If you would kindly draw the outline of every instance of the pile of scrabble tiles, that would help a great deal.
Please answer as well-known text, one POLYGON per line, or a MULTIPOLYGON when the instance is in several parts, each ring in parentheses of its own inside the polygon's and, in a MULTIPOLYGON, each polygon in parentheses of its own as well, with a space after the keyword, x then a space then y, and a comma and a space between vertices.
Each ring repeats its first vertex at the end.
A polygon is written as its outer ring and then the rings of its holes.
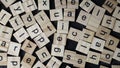
POLYGON ((98 2, 94 2, 95 0, 0 0, 0 5, 2 5, 0 12, 0 68, 4 66, 8 68, 76 68, 110 68, 108 67, 115 68, 120 68, 120 46, 119 42, 120 36, 120 0, 104 0, 104 1, 101 5, 101 6, 96 4, 103 0, 97 0, 98 2), (111 63, 114 59, 115 63, 111 63), (115 37, 114 34, 118 34, 115 37), (89 67, 87 66, 89 63, 89 67))

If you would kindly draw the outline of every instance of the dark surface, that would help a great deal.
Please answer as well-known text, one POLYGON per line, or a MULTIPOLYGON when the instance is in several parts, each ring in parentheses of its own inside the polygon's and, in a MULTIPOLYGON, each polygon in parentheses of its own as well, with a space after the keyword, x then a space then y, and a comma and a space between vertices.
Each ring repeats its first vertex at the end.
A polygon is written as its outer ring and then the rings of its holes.
MULTIPOLYGON (((112 64, 108 64, 101 62, 100 61, 99 65, 89 64, 91 63, 86 63, 86 66, 84 67, 89 68, 99 68, 100 65, 104 65, 110 67, 112 66, 110 65, 120 65, 120 62, 117 61, 113 59, 111 63, 112 64)), ((65 49, 73 51, 75 51, 76 46, 77 44, 77 42, 72 41, 68 39, 67 38, 67 43, 65 49)), ((75 22, 70 22, 70 23, 69 27, 73 27, 77 29, 81 30, 86 27, 82 25, 75 22)), ((51 53, 51 46, 53 42, 53 35, 49 37, 50 41, 50 43, 46 45, 46 46, 50 53, 51 53)), ((96 5, 101 6, 104 2, 106 0, 92 0, 96 5)), ((10 8, 5 8, 3 4, 0 3, 0 10, 3 9, 4 9, 11 13, 9 9, 10 8)), ((111 34, 112 35, 120 39, 120 34, 112 31, 111 34)), ((50 0, 50 5, 51 3, 50 8, 53 9, 54 9, 54 0, 50 0)), ((61 68, 65 68, 66 65, 68 65, 72 67, 73 68, 74 68, 72 65, 64 63, 62 63, 61 68)), ((20 53, 20 55, 19 55, 21 58, 22 59, 25 53, 25 52, 21 50, 20 53)), ((80 6, 79 9, 76 10, 76 19, 78 16, 80 10, 81 10, 80 6)), ((37 57, 36 61, 39 60, 35 53, 35 51, 36 51, 40 48, 37 47, 33 54, 33 55, 37 57)), ((56 29, 57 25, 57 22, 55 21, 53 22, 52 22, 56 29)), ((17 42, 15 38, 12 36, 11 40, 15 42, 17 42)), ((33 12, 34 15, 40 11, 36 10, 34 11, 33 12)), ((49 11, 45 11, 47 14, 50 19, 49 11)), ((5 25, 10 27, 12 26, 8 23, 10 22, 7 23, 9 24, 5 25)), ((107 11, 105 14, 110 15, 111 15, 113 14, 109 14, 107 11)), ((62 58, 58 57, 57 58, 62 61, 62 58)), ((83 54, 81 53, 76 51, 78 54, 83 54)), ((1 68, 7 68, 4 66, 2 67, 0 67, 1 68)), ((32 39, 29 38, 31 37, 27 38, 33 41, 32 39)), ((120 48, 120 42, 118 47, 120 48)), ((48 61, 44 63, 46 65, 48 61)), ((15 2, 20 1, 22 0, 18 0, 15 2)), ((83 0, 80 0, 80 4, 81 2, 83 0)), ((21 14, 20 15, 20 16, 24 14, 25 13, 21 14)), ((95 50, 90 49, 90 50, 95 51, 95 50)), ((35 0, 36 2, 37 4, 37 0, 35 0)))

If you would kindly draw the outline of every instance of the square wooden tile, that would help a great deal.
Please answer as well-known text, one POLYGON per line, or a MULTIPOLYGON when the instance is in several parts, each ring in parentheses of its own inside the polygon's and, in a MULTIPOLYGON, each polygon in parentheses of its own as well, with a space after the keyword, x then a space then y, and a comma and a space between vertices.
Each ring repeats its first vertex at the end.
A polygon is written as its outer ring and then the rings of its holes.
POLYGON ((35 68, 46 68, 46 66, 39 61, 37 61, 37 63, 32 67, 35 68))
POLYGON ((120 66, 120 65, 112 65, 112 67, 110 68, 119 68, 120 66))
POLYGON ((49 10, 50 8, 50 0, 37 0, 38 2, 38 9, 41 10, 49 10))
POLYGON ((120 26, 119 28, 120 24, 120 21, 118 20, 116 20, 116 22, 114 26, 113 31, 120 33, 120 26))
POLYGON ((79 0, 67 0, 67 8, 70 9, 78 9, 79 4, 79 0))
POLYGON ((0 66, 6 66, 7 64, 7 53, 0 53, 0 66))
POLYGON ((64 20, 67 21, 75 21, 75 11, 77 10, 73 9, 64 9, 64 20))
POLYGON ((120 7, 118 6, 117 5, 114 11, 112 16, 117 18, 120 19, 120 14, 119 10, 120 12, 120 7))
POLYGON ((63 8, 67 8, 67 4, 66 0, 54 0, 55 8, 58 9, 56 8, 62 9, 63 8))
POLYGON ((16 1, 17 0, 1 0, 1 1, 4 5, 6 8, 10 6, 10 5, 16 1))
POLYGON ((118 60, 116 61, 120 61, 120 48, 116 48, 115 53, 114 51, 113 59, 118 60))

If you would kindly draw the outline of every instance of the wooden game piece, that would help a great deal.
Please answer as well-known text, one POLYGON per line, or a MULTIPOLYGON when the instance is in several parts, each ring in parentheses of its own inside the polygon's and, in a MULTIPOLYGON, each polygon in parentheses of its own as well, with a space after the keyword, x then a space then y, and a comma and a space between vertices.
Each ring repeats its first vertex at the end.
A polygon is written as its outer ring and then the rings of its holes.
POLYGON ((0 11, 0 23, 4 25, 6 25, 9 20, 10 19, 12 15, 3 9, 0 11))
POLYGON ((2 38, 9 39, 10 40, 12 36, 13 30, 12 28, 6 26, 0 25, 0 37, 2 38))
POLYGON ((72 51, 68 50, 65 50, 63 58, 63 62, 66 63, 72 64, 75 63, 75 57, 76 53, 72 51))
POLYGON ((58 9, 67 8, 67 5, 66 0, 54 0, 55 4, 54 2, 55 6, 55 8, 57 9, 60 8, 58 9))
POLYGON ((105 41, 101 39, 94 37, 91 45, 91 48, 96 50, 102 52, 105 45, 105 41))
POLYGON ((57 33, 62 33, 67 34, 68 33, 69 23, 68 21, 58 21, 57 26, 57 33))
POLYGON ((33 65, 36 59, 37 58, 28 53, 25 53, 25 54, 21 62, 21 68, 31 68, 33 65))
POLYGON ((47 64, 46 67, 49 68, 60 68, 60 65, 63 63, 61 61, 54 57, 53 56, 47 64))
POLYGON ((116 21, 116 18, 112 17, 113 16, 104 15, 104 17, 102 21, 102 24, 101 25, 108 28, 113 29, 114 25, 116 21))
POLYGON ((40 50, 36 51, 36 53, 42 63, 46 61, 51 58, 51 56, 46 47, 41 48, 40 50))
POLYGON ((44 46, 50 42, 50 41, 44 33, 41 33, 41 34, 34 38, 35 43, 37 44, 39 48, 43 47, 44 46))
POLYGON ((32 13, 30 12, 27 13, 21 16, 24 23, 26 27, 28 27, 36 23, 35 19, 34 18, 32 13))
POLYGON ((100 58, 100 54, 95 52, 89 51, 86 61, 90 63, 92 63, 98 65, 99 63, 100 58))
POLYGON ((113 31, 120 33, 120 21, 118 20, 116 20, 116 22, 114 26, 113 31))
POLYGON ((13 15, 14 16, 15 16, 24 12, 25 11, 22 5, 21 1, 16 2, 15 4, 13 4, 10 6, 9 7, 13 15))
POLYGON ((7 64, 7 53, 0 53, 0 66, 6 66, 7 64))
POLYGON ((115 53, 114 51, 113 59, 118 60, 116 61, 120 61, 120 48, 116 48, 115 53))
POLYGON ((36 4, 34 0, 29 0, 22 3, 22 4, 25 11, 26 12, 30 12, 36 10, 37 8, 36 4))
POLYGON ((20 57, 8 57, 7 66, 7 68, 20 68, 20 57))
POLYGON ((20 51, 21 45, 21 44, 13 42, 10 42, 10 45, 7 53, 10 55, 17 56, 18 56, 20 51))
POLYGON ((100 64, 100 68, 110 68, 102 65, 101 66, 100 64))
POLYGON ((1 1, 4 5, 6 8, 10 6, 10 5, 16 1, 17 0, 1 0, 1 1))
POLYGON ((50 11, 50 17, 51 21, 53 21, 62 20, 63 18, 63 14, 62 9, 53 9, 51 10, 50 11))
POLYGON ((77 45, 76 50, 85 54, 88 54, 91 44, 87 42, 80 40, 79 40, 77 45))
POLYGON ((63 45, 58 45, 52 44, 51 55, 61 57, 63 57, 64 51, 65 46, 63 45))
POLYGON ((11 25, 15 31, 23 27, 24 25, 23 21, 22 20, 19 15, 17 15, 15 16, 9 20, 9 21, 11 25))
POLYGON ((85 68, 86 60, 87 56, 76 54, 75 59, 76 62, 73 64, 75 67, 85 68))
POLYGON ((34 51, 37 46, 36 44, 29 40, 27 38, 23 44, 21 49, 30 54, 33 54, 34 51))
POLYGON ((96 5, 90 0, 83 0, 80 5, 80 7, 89 13, 94 7, 96 5))
POLYGON ((66 39, 67 35, 65 34, 55 33, 54 36, 53 44, 60 45, 61 45, 65 46, 66 44, 66 39))
POLYGON ((19 43, 23 42, 26 38, 30 37, 29 36, 25 29, 24 28, 20 28, 20 29, 13 34, 13 35, 19 43))
POLYGON ((114 0, 106 0, 102 6, 103 7, 110 13, 112 13, 113 9, 114 10, 118 3, 114 0))
POLYGON ((38 10, 49 10, 50 8, 50 0, 38 0, 38 10))
POLYGON ((120 65, 112 65, 112 68, 119 68, 120 66, 120 65))
POLYGON ((81 10, 77 18, 76 22, 80 23, 81 24, 86 26, 90 18, 91 14, 88 13, 82 10, 81 10))
POLYGON ((79 30, 71 27, 68 34, 67 38, 77 42, 82 38, 82 31, 79 30))
POLYGON ((67 0, 67 8, 70 9, 78 9, 79 4, 79 0, 67 0))
POLYGON ((64 9, 64 20, 67 21, 75 21, 75 11, 77 10, 73 9, 64 9))
POLYGON ((115 54, 111 51, 104 49, 101 55, 100 60, 100 61, 110 64, 112 60, 113 54, 115 54))
POLYGON ((92 42, 95 32, 92 31, 87 29, 83 29, 82 33, 83 32, 82 40, 83 40, 90 43, 92 42))
POLYGON ((98 30, 95 35, 100 38, 105 39, 103 40, 108 40, 106 38, 108 37, 111 31, 111 30, 102 26, 99 26, 98 30))
POLYGON ((32 67, 35 68, 46 68, 44 64, 43 65, 40 61, 36 61, 38 62, 32 67))
POLYGON ((38 24, 36 24, 38 23, 34 24, 28 28, 27 27, 27 31, 32 39, 39 35, 41 32, 42 34, 42 31, 38 24))
POLYGON ((115 51, 116 48, 119 42, 119 38, 118 40, 116 37, 109 35, 107 38, 105 46, 106 47, 111 50, 114 51, 115 51))
POLYGON ((115 10, 114 11, 112 16, 116 17, 116 18, 120 19, 120 7, 116 6, 115 10))

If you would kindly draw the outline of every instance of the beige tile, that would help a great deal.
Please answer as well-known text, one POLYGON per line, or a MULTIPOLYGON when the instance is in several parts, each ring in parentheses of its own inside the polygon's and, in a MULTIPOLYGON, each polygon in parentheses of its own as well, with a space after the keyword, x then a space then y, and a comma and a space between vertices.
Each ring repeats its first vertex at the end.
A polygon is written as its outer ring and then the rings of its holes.
POLYGON ((105 46, 106 47, 111 50, 115 51, 116 48, 119 42, 119 41, 120 40, 115 37, 111 35, 110 34, 107 38, 105 46))
POLYGON ((79 0, 67 0, 67 8, 72 9, 78 9, 79 4, 79 0))
POLYGON ((10 5, 16 1, 17 0, 1 0, 1 1, 4 5, 6 8, 10 6, 10 5))
POLYGON ((120 14, 119 10, 120 12, 120 7, 118 6, 117 5, 114 11, 112 16, 117 18, 120 19, 120 14))
POLYGON ((112 0, 106 0, 102 6, 103 7, 110 13, 112 13, 113 9, 114 10, 118 3, 116 1, 112 0))
POLYGON ((44 46, 50 42, 50 41, 47 36, 43 33, 41 33, 41 34, 34 38, 35 43, 37 44, 39 48, 43 47, 44 46))
POLYGON ((37 46, 36 44, 31 41, 27 39, 26 39, 23 44, 21 48, 21 49, 30 54, 33 54, 34 51, 37 46))
POLYGON ((43 65, 40 61, 36 61, 38 62, 32 67, 35 68, 40 68, 38 67, 42 68, 46 68, 44 64, 43 65))
POLYGON ((115 53, 114 51, 113 59, 118 60, 116 61, 120 61, 120 48, 116 48, 115 53))
POLYGON ((6 66, 7 64, 7 53, 0 53, 0 66, 6 66))
POLYGON ((102 65, 101 66, 100 64, 100 68, 110 68, 102 65))
POLYGON ((59 8, 59 9, 63 8, 67 8, 67 5, 66 0, 54 0, 55 7, 56 9, 59 8))
POLYGON ((100 58, 100 54, 95 52, 89 51, 86 61, 90 63, 98 65, 99 63, 100 58))
POLYGON ((120 33, 120 26, 119 28, 120 24, 120 21, 118 20, 116 20, 115 25, 113 29, 113 31, 120 33))
POLYGON ((20 57, 8 57, 7 66, 7 68, 20 68, 20 57))
POLYGON ((25 29, 24 28, 20 28, 20 29, 13 34, 13 35, 19 43, 23 42, 26 38, 30 37, 29 36, 25 29))
MULTIPOLYGON (((2 9, 0 12, 0 23, 4 25, 6 25, 11 17, 12 15, 8 12, 6 10, 2 9)), ((2 0, 2 1, 3 1, 4 0, 2 0)))
POLYGON ((38 2, 38 9, 41 10, 49 10, 50 8, 50 0, 37 0, 38 2))
POLYGON ((119 68, 120 66, 120 65, 112 65, 112 68, 119 68))
POLYGON ((75 21, 75 11, 77 10, 73 9, 64 9, 64 20, 67 21, 75 21))

